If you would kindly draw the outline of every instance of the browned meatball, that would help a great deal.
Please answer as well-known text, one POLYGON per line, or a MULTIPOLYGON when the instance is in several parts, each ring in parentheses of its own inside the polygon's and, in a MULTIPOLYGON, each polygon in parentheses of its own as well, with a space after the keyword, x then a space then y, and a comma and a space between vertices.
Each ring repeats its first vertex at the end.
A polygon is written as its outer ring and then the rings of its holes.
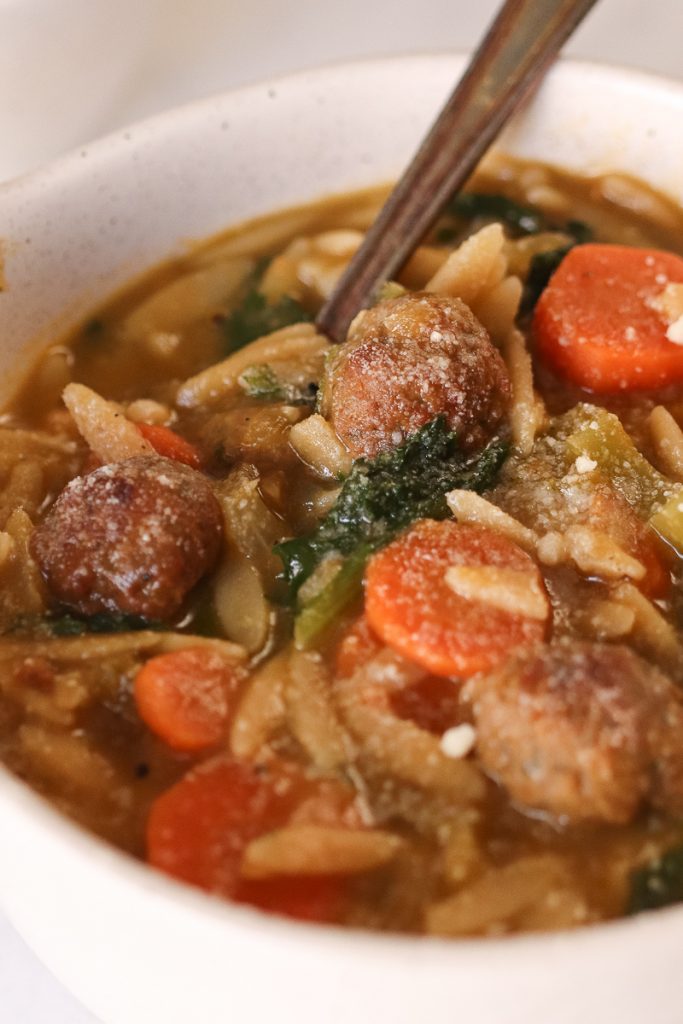
POLYGON ((222 518, 220 507, 205 476, 177 462, 153 456, 143 456, 105 466, 84 477, 76 478, 66 487, 32 537, 32 552, 53 595, 62 603, 84 615, 107 611, 136 615, 151 620, 168 620, 177 614, 187 593, 211 567, 221 546, 222 518))
POLYGON ((470 681, 465 690, 471 702, 477 731, 477 752, 484 766, 520 804, 572 821, 591 820, 624 823, 632 819, 645 800, 677 815, 683 808, 683 699, 673 683, 625 647, 566 641, 514 659, 495 672, 470 681))
POLYGON ((459 300, 426 293, 416 293, 385 301, 364 313, 352 327, 348 338, 327 366, 322 388, 321 408, 353 455, 371 457, 397 447, 405 438, 442 413, 452 429, 458 433, 464 451, 477 451, 494 435, 509 403, 510 387, 505 366, 486 331, 466 305, 459 300))

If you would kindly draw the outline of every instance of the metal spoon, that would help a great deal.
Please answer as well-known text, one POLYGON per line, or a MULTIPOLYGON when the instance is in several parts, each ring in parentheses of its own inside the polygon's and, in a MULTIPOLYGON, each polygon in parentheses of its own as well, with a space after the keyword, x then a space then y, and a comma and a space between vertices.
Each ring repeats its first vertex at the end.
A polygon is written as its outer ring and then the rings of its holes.
POLYGON ((506 0, 448 101, 379 214, 316 321, 318 329, 336 343, 344 340, 349 324, 359 310, 371 304, 380 285, 394 276, 433 224, 450 198, 465 182, 499 132, 529 92, 536 85, 572 33, 597 0, 506 0))

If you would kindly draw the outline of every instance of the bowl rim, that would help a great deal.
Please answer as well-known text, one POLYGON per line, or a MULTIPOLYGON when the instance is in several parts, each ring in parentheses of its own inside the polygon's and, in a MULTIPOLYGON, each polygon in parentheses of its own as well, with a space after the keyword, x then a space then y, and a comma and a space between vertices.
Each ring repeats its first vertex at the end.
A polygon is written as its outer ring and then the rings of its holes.
MULTIPOLYGON (((237 101, 284 87, 301 85, 310 80, 319 80, 348 68, 369 71, 375 68, 438 63, 454 67, 456 74, 471 55, 470 51, 461 49, 413 51, 377 57, 360 57, 349 59, 334 59, 289 73, 259 79, 228 90, 218 91, 138 119, 95 137, 91 140, 51 159, 40 166, 0 182, 0 197, 28 188, 39 187, 46 179, 78 170, 86 172, 89 158, 107 159, 122 147, 127 147, 143 133, 164 133, 169 126, 185 119, 193 119, 226 101, 237 101)), ((623 79, 637 86, 678 93, 683 100, 683 81, 621 63, 596 61, 592 59, 560 56, 544 78, 584 72, 607 79, 623 79)), ((522 108, 534 100, 535 88, 530 93, 522 108)))
MULTIPOLYGON (((103 874, 114 873, 117 884, 149 894, 191 916, 197 914, 221 926, 238 925, 254 934, 282 938, 304 951, 313 936, 318 949, 336 957, 347 955, 381 959, 385 954, 410 953, 411 960, 430 961, 436 970, 453 962, 480 961, 482 951, 491 962, 505 960, 508 966, 548 952, 549 946, 561 955, 582 950, 586 956, 603 949, 607 940, 639 946, 652 937, 661 938, 664 932, 679 937, 683 923, 683 904, 556 932, 484 937, 444 937, 373 931, 337 925, 322 926, 272 915, 213 896, 159 872, 78 825, 0 762, 0 805, 7 807, 20 819, 29 820, 79 860, 85 860, 103 874)), ((72 180, 90 172, 91 160, 108 161, 122 149, 151 135, 162 135, 180 123, 200 117, 228 99, 237 100, 285 86, 317 81, 350 67, 365 71, 388 66, 404 67, 437 62, 459 69, 468 55, 463 51, 425 51, 379 57, 335 60, 296 72, 268 78, 182 104, 110 132, 34 170, 0 183, 0 198, 4 201, 27 191, 42 190, 64 175, 72 180)), ((625 65, 562 57, 549 74, 557 76, 590 73, 602 79, 621 80, 638 87, 676 94, 683 100, 683 82, 625 65)))

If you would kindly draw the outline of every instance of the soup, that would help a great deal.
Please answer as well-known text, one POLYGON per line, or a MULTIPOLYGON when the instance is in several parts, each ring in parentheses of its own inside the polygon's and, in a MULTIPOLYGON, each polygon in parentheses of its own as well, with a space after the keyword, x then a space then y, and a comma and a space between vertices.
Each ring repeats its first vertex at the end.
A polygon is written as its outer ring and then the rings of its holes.
POLYGON ((343 346, 331 346, 312 322, 376 213, 385 189, 338 198, 246 225, 147 275, 45 351, 0 425, 0 754, 8 766, 79 823, 164 872, 221 897, 304 920, 435 935, 483 935, 573 927, 672 902, 683 894, 683 700, 680 695, 680 555, 682 549, 683 213, 664 198, 619 175, 589 181, 497 157, 486 164, 372 308, 358 315, 343 346))

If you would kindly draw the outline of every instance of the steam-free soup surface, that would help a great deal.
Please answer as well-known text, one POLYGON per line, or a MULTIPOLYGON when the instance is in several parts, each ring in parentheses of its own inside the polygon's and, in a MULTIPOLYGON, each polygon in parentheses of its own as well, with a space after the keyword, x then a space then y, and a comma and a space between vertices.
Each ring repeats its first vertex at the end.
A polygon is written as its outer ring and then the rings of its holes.
POLYGON ((354 322, 344 345, 332 347, 312 323, 382 203, 384 188, 333 199, 240 227, 147 274, 44 353, 0 424, 0 753, 5 763, 72 818, 153 867, 224 898, 303 920, 455 937, 568 928, 672 902, 683 895, 683 710, 680 642, 683 449, 683 213, 669 201, 619 174, 588 180, 498 157, 488 161, 401 272, 354 322))

